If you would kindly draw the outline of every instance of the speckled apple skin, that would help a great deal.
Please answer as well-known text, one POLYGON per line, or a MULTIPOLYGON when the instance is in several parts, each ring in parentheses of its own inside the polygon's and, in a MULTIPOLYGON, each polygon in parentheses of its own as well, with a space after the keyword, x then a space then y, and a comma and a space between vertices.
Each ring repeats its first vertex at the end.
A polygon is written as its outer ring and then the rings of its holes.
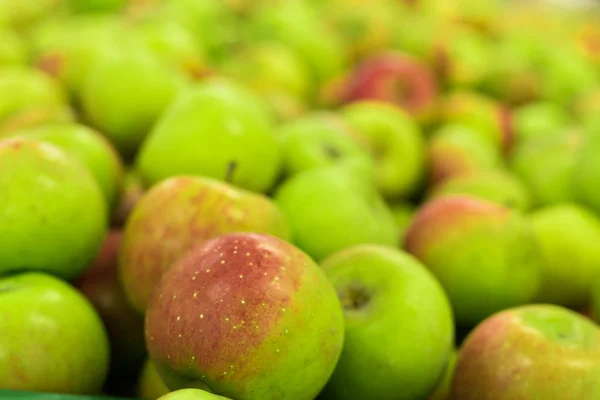
POLYGON ((146 339, 149 352, 166 384, 172 389, 195 387, 209 389, 214 393, 240 400, 311 400, 315 398, 331 375, 340 355, 343 344, 344 324, 341 306, 334 289, 318 266, 303 252, 287 242, 268 235, 250 233, 225 235, 207 242, 191 251, 163 276, 152 298, 146 317, 146 339))
POLYGON ((591 322, 571 311, 550 305, 531 305, 504 311, 486 320, 472 332, 463 345, 459 354, 449 400, 565 400, 600 399, 600 330, 591 322), (548 332, 535 328, 539 324, 546 324, 548 332))
POLYGON ((276 205, 262 195, 243 191, 228 184, 207 178, 185 177, 171 178, 155 186, 139 201, 126 224, 119 263, 120 277, 127 295, 133 307, 141 312, 145 311, 149 299, 161 276, 175 261, 193 246, 226 233, 251 231, 261 233, 268 233, 286 240, 290 238, 286 218, 276 205))
POLYGON ((438 278, 449 296, 459 325, 473 326, 490 315, 507 307, 520 305, 532 300, 538 290, 541 278, 541 256, 530 226, 521 215, 503 206, 477 198, 456 195, 433 200, 420 209, 414 218, 405 238, 404 247, 423 262, 438 278))

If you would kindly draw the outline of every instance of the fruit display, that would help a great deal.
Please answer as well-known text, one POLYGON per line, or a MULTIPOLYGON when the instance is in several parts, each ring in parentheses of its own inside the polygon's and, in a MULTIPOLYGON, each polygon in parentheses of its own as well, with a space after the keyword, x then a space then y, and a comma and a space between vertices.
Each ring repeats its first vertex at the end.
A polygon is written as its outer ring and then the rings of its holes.
POLYGON ((600 400, 600 4, 587 9, 521 0, 0 0, 0 400, 600 400))

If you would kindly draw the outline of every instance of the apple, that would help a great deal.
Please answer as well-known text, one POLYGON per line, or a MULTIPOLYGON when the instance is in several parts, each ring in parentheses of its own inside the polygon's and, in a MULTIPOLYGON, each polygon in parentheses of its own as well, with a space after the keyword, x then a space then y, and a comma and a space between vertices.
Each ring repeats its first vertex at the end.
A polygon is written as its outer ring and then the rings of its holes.
POLYGON ((143 365, 138 382, 136 393, 137 397, 143 400, 155 400, 166 394, 170 393, 170 391, 167 387, 158 373, 154 364, 150 359, 146 359, 143 365))
POLYGON ((22 65, 27 63, 29 55, 29 50, 26 41, 14 30, 8 27, 0 27, 0 41, 3 45, 0 49, 0 66, 22 65))
POLYGON ((235 163, 237 167, 232 183, 248 190, 263 192, 271 188, 278 176, 281 162, 281 150, 273 129, 271 116, 257 95, 241 85, 225 80, 218 79, 204 82, 191 89, 174 101, 155 125, 141 149, 136 161, 137 169, 146 183, 152 185, 174 175, 198 175, 225 180, 230 163, 235 163))
POLYGON ((480 198, 486 200, 506 206, 513 209, 525 212, 531 208, 532 200, 528 188, 516 177, 508 171, 501 169, 494 170, 482 170, 470 172, 463 175, 452 177, 435 186, 431 189, 428 198, 435 199, 443 196, 454 195, 467 195, 480 198))
POLYGON ((373 100, 385 102, 401 107, 420 121, 425 122, 429 121, 434 114, 438 95, 437 83, 432 73, 426 65, 410 55, 399 52, 383 51, 370 56, 359 64, 351 71, 340 89, 339 97, 342 103, 349 103, 358 101, 373 100))
POLYGON ((541 256, 530 224, 523 215, 506 207, 474 197, 458 195, 443 197, 430 201, 419 209, 405 237, 405 248, 424 263, 436 276, 446 291, 452 304, 457 324, 463 326, 473 326, 492 314, 508 307, 524 304, 533 300, 540 286, 541 256))
POLYGON ((76 159, 69 156, 57 147, 48 143, 25 138, 0 139, 0 186, 2 190, 2 206, 0 210, 0 235, 2 242, 0 249, 0 274, 26 270, 40 270, 68 279, 77 277, 87 266, 96 254, 104 238, 107 222, 107 206, 100 188, 88 170, 76 159))
POLYGON ((344 308, 345 328, 344 349, 334 372, 323 392, 319 398, 326 399, 411 399, 424 398, 433 390, 449 359, 454 343, 454 326, 451 307, 448 299, 437 279, 415 258, 399 250, 377 245, 359 245, 342 250, 332 255, 321 263, 321 267, 335 288, 344 308))
POLYGON ((130 215, 137 204, 144 195, 146 191, 141 178, 135 169, 130 168, 125 170, 123 179, 122 190, 119 196, 117 204, 113 210, 113 214, 111 220, 111 225, 114 227, 124 227, 130 215))
POLYGON ((579 98, 574 105, 575 114, 579 118, 586 129, 593 135, 600 135, 600 87, 579 98))
POLYGON ((226 234, 206 242, 190 251, 163 275, 152 297, 146 316, 146 340, 150 356, 168 387, 174 390, 185 388, 203 388, 217 394, 241 400, 294 399, 313 400, 332 374, 342 349, 344 334, 344 323, 341 305, 332 286, 320 268, 302 251, 285 241, 269 235, 253 233, 226 234))
POLYGON ((368 164, 372 163, 371 155, 361 134, 353 129, 349 122, 337 113, 325 111, 314 111, 306 115, 283 124, 279 126, 277 134, 280 139, 283 153, 283 172, 285 176, 290 176, 306 170, 331 165, 349 160, 356 159, 368 164))
POLYGON ((344 163, 305 171, 293 176, 282 184, 274 195, 274 199, 288 219, 294 243, 317 261, 349 246, 366 243, 381 244, 393 247, 397 245, 398 231, 393 215, 382 197, 377 190, 369 166, 355 160, 350 160, 344 163))
POLYGON ((131 53, 102 59, 92 66, 81 87, 81 105, 83 113, 88 121, 105 135, 126 158, 133 158, 137 151, 156 121, 179 92, 183 84, 177 75, 162 65, 153 56, 131 53))
POLYGON ((128 0, 67 0, 66 3, 67 7, 71 12, 76 13, 106 13, 113 12, 115 13, 123 10, 128 0))
POLYGON ((109 385, 117 385, 137 375, 146 357, 146 352, 144 338, 144 319, 129 304, 118 278, 118 258, 122 236, 122 231, 113 230, 108 233, 98 254, 84 274, 75 281, 75 285, 88 299, 94 307, 102 320, 107 332, 110 345, 110 370, 108 380, 109 385))
POLYGON ((215 395, 206 391, 198 389, 181 389, 165 395, 159 398, 159 400, 222 400, 227 400, 228 398, 221 396, 215 395))
POLYGON ((24 0, 15 2, 11 0, 0 1, 0 24, 9 26, 19 31, 24 31, 31 27, 48 15, 60 11, 61 2, 54 0, 24 0))
POLYGON ((415 193, 419 188, 421 179, 425 173, 425 142, 420 127, 405 111, 383 102, 371 101, 356 102, 341 109, 341 115, 346 119, 370 152, 375 163, 375 178, 377 186, 383 196, 390 199, 399 198, 404 198, 415 193))
POLYGON ((44 273, 34 272, 26 272, 0 278, 0 363, 0 381, 4 389, 81 394, 94 394, 100 391, 108 370, 109 358, 109 345, 102 323, 93 308, 83 296, 67 283, 44 273))
POLYGON ((572 311, 553 305, 528 305, 505 310, 486 319, 471 333, 460 350, 449 399, 454 400, 490 400, 495 399, 512 400, 537 398, 551 400, 591 399, 597 397, 597 371, 600 366, 600 331, 594 323, 572 311))
POLYGON ((26 137, 47 142, 57 146, 77 159, 88 168, 102 190, 110 210, 114 207, 121 188, 123 177, 123 165, 115 148, 99 133, 83 125, 75 123, 56 123, 52 124, 45 124, 41 126, 29 129, 17 131, 7 136, 15 136, 26 137))
POLYGON ((289 240, 289 229, 284 213, 267 197, 240 189, 229 184, 208 178, 180 176, 171 178, 151 188, 137 204, 126 223, 119 264, 120 278, 126 294, 134 308, 141 312, 145 310, 151 295, 164 272, 170 268, 174 262, 193 247, 207 240, 226 233, 239 232, 249 232, 267 233, 289 240))
POLYGON ((558 134, 567 129, 572 123, 572 118, 565 108, 554 102, 550 101, 536 101, 524 105, 516 109, 513 114, 514 118, 514 128, 517 145, 525 141, 535 138, 547 136, 555 133, 558 134))
POLYGON ((499 168, 503 160, 498 149, 489 141, 482 137, 472 127, 456 124, 449 124, 441 126, 433 132, 426 145, 426 151, 429 179, 430 184, 439 184, 446 180, 470 174, 479 171, 485 171, 499 168))
POLYGON ((600 221, 596 215, 586 208, 576 204, 564 203, 535 210, 529 217, 536 237, 545 260, 542 270, 542 282, 541 289, 536 298, 537 302, 556 304, 575 309, 586 306, 590 298, 593 283, 600 278, 600 249, 596 245, 600 239, 600 221))
MULTIPOLYGON (((576 158, 576 164, 572 171, 573 177, 573 190, 575 193, 575 200, 591 209, 596 213, 600 212, 600 192, 594 189, 593 185, 600 175, 600 136, 594 133, 600 133, 600 129, 597 132, 592 131, 579 132, 579 142, 575 141, 569 144, 573 147, 579 147, 578 153, 574 150, 572 156, 576 158)), ((598 119, 598 123, 596 128, 600 128, 600 119, 598 119)))

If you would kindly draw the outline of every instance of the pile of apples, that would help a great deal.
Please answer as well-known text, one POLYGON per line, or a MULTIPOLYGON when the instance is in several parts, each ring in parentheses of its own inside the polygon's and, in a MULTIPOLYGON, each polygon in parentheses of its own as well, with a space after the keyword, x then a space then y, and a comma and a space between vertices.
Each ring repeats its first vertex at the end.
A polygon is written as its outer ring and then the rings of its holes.
POLYGON ((149 400, 359 400, 600 400, 600 111, 600 16, 513 1, 471 0, 0 0, 0 398, 10 398, 21 392, 116 396, 149 400))

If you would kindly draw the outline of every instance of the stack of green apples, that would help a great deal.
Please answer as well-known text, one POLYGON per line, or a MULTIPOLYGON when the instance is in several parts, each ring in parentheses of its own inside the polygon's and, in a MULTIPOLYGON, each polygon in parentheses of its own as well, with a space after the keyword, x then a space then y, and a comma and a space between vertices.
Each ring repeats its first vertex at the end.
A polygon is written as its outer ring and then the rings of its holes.
POLYGON ((600 189, 600 15, 494 0, 0 0, 0 397, 38 394, 109 396, 154 400, 523 400, 600 400, 600 189))

